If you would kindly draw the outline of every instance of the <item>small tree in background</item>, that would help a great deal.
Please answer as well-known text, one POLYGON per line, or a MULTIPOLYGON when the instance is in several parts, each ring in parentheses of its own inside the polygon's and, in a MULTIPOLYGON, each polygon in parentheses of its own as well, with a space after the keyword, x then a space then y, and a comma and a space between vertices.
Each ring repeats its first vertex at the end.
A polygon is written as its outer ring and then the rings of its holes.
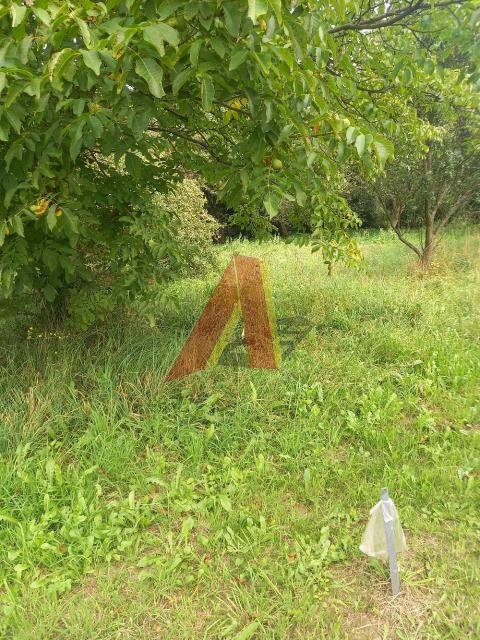
POLYGON ((373 184, 372 192, 386 220, 401 241, 416 254, 422 267, 429 268, 435 250, 439 243, 448 224, 459 216, 467 217, 476 210, 478 192, 480 185, 480 145, 475 133, 478 129, 478 119, 464 109, 458 114, 450 113, 450 120, 432 128, 433 139, 429 139, 423 152, 417 149, 399 148, 399 156, 373 184), (422 237, 417 245, 405 234, 405 229, 412 228, 421 228, 422 237))

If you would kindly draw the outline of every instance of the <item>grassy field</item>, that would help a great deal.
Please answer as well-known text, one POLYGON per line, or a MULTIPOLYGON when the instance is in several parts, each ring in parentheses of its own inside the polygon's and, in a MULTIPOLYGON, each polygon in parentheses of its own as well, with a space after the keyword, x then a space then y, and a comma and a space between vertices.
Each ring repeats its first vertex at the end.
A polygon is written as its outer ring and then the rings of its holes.
POLYGON ((387 233, 363 237, 365 263, 358 273, 339 266, 329 279, 318 255, 280 241, 263 244, 236 242, 220 248, 218 268, 207 278, 180 281, 172 288, 180 307, 162 314, 154 331, 131 321, 113 322, 81 336, 28 330, 5 329, 0 345, 0 637, 14 640, 199 639, 464 639, 480 637, 479 490, 480 450, 480 235, 475 232, 450 235, 427 278, 414 268, 409 252, 387 233), (226 349, 219 366, 167 386, 161 381, 233 251, 268 260, 284 359, 280 371, 255 371, 244 366, 244 354, 238 339, 226 349), (409 549, 400 558, 404 591, 392 600, 385 567, 358 552, 368 513, 386 484, 400 511, 409 549))

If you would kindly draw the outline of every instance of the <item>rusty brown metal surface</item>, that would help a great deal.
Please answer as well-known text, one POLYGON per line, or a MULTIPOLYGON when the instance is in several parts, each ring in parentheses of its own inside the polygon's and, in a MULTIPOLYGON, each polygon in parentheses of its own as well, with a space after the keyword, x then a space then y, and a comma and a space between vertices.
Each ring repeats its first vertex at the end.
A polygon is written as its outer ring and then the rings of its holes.
POLYGON ((242 256, 235 256, 227 267, 201 315, 172 367, 166 377, 167 382, 190 374, 206 367, 213 352, 221 343, 222 336, 235 310, 236 304, 240 303, 243 319, 250 366, 257 368, 277 368, 274 345, 274 333, 270 323, 265 288, 260 259, 242 256))
POLYGON ((233 260, 227 267, 223 275, 175 362, 166 377, 166 382, 189 374, 204 368, 230 317, 238 300, 238 289, 233 260))
POLYGON ((239 291, 239 296, 244 323, 245 337, 248 349, 250 366, 257 368, 277 368, 274 349, 273 334, 269 321, 265 290, 265 285, 262 274, 260 259, 242 256, 235 256, 234 260, 236 268, 239 291))

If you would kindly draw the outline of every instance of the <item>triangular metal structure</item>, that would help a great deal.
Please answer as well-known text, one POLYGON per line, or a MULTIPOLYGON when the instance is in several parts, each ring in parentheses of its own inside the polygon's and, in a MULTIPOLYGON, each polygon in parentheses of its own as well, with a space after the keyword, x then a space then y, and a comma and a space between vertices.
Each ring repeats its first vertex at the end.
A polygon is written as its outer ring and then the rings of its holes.
POLYGON ((280 352, 277 338, 274 312, 265 264, 257 258, 236 255, 228 265, 202 313, 181 351, 166 377, 166 381, 171 381, 216 364, 229 340, 239 318, 243 316, 245 339, 247 345, 250 367, 277 369, 280 363, 280 352))

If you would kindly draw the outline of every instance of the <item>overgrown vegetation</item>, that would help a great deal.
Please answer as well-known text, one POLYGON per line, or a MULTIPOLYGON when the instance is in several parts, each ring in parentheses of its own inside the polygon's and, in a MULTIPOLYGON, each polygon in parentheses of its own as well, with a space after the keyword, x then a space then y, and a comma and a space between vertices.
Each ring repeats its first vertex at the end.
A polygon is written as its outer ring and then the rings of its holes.
POLYGON ((326 638, 333 639, 394 638, 453 639, 478 637, 479 568, 474 555, 478 546, 478 513, 480 358, 478 319, 480 308, 479 235, 475 231, 450 235, 434 262, 428 279, 411 264, 409 254, 390 231, 362 236, 361 243, 366 259, 360 272, 340 267, 330 279, 310 250, 276 241, 263 244, 235 242, 219 249, 217 270, 201 278, 187 278, 172 285, 180 309, 165 311, 154 330, 126 320, 115 320, 84 333, 42 333, 33 325, 24 336, 18 327, 4 328, 0 349, 0 636, 17 640, 195 638, 326 638), (162 379, 233 250, 268 260, 284 360, 279 372, 242 369, 242 349, 233 343, 217 367, 166 386, 162 379), (410 550, 400 559, 404 591, 397 600, 389 600, 386 568, 361 556, 358 547, 368 512, 386 483, 399 508, 410 550))
POLYGON ((330 0, 7 0, 0 3, 0 633, 5 640, 218 639, 441 640, 479 637, 479 568, 473 556, 478 542, 478 504, 480 405, 480 262, 479 249, 480 11, 477 0, 330 0), (284 363, 279 371, 248 369, 241 325, 216 367, 166 385, 163 379, 224 268, 235 252, 264 257, 269 265, 284 363), (403 594, 389 599, 386 567, 360 556, 358 546, 367 515, 385 484, 399 507, 410 549, 402 559, 403 594), (360 223, 378 230, 359 234, 360 223))
MULTIPOLYGON (((353 163, 368 181, 380 174, 394 156, 394 140, 405 139, 420 152, 439 136, 423 107, 429 102, 448 103, 453 112, 464 109, 478 126, 480 14, 475 0, 393 1, 378 4, 354 0, 323 2, 316 0, 150 0, 69 1, 64 0, 8 0, 0 4, 0 297, 21 308, 29 298, 38 310, 53 306, 82 326, 147 294, 154 264, 169 264, 178 258, 169 218, 154 221, 162 227, 161 242, 151 242, 153 219, 150 203, 155 193, 165 193, 186 175, 194 173, 235 211, 235 224, 251 232, 267 230, 285 200, 307 210, 316 243, 328 264, 343 257, 355 259, 359 252, 349 233, 356 220, 339 189, 345 168, 353 163)), ((170 268, 154 275, 159 280, 169 280, 170 268)))

